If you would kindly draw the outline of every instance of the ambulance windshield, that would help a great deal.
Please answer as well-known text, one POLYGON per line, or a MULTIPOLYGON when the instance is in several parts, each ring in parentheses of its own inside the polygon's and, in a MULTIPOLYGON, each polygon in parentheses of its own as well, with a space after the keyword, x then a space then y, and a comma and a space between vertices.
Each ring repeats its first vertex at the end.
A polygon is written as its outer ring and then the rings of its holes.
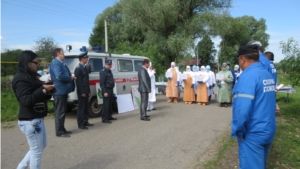
POLYGON ((64 61, 64 62, 69 69, 71 73, 74 73, 75 69, 78 65, 79 63, 79 59, 76 57, 77 58, 73 57, 66 57, 64 61))

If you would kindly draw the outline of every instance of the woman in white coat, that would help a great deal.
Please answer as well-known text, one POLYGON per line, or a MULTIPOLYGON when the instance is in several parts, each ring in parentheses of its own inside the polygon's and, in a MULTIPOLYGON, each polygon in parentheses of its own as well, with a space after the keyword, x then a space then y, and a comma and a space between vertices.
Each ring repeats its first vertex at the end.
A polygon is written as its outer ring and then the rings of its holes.
POLYGON ((151 93, 149 93, 149 97, 147 111, 156 110, 154 107, 154 102, 156 102, 156 93, 155 80, 155 76, 156 70, 152 68, 152 64, 150 61, 150 65, 148 69, 148 73, 150 77, 151 83, 151 93))

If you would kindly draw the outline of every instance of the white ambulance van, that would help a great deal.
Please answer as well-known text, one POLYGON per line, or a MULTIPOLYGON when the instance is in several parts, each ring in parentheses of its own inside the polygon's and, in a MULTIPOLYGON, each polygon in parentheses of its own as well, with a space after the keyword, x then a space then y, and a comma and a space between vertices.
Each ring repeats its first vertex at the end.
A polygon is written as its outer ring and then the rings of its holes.
MULTIPOLYGON (((87 65, 90 72, 89 75, 91 95, 89 99, 89 115, 92 117, 96 117, 101 116, 102 112, 102 105, 98 105, 98 102, 96 94, 96 83, 99 83, 101 79, 99 75, 100 71, 104 68, 105 64, 105 60, 108 59, 112 60, 112 72, 114 77, 115 83, 114 94, 118 95, 123 94, 127 94, 131 93, 131 85, 138 85, 138 72, 142 67, 142 63, 144 59, 150 59, 142 56, 134 56, 127 54, 122 55, 118 54, 103 53, 91 52, 89 50, 88 54, 89 58, 87 65)), ((79 63, 78 55, 81 53, 71 53, 65 52, 65 60, 64 62, 70 70, 73 75, 76 68, 79 63)), ((68 95, 68 112, 72 109, 77 106, 78 99, 77 97, 76 88, 74 89, 76 90, 68 95)), ((49 76, 49 74, 46 75, 49 76)))

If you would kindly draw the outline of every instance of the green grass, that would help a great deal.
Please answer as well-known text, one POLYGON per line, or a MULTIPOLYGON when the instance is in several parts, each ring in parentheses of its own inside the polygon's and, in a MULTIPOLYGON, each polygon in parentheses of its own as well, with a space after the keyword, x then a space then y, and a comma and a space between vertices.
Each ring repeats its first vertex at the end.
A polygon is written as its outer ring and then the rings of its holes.
POLYGON ((222 143, 221 143, 222 145, 220 149, 218 151, 215 158, 203 164, 203 167, 206 169, 213 169, 217 167, 219 163, 222 159, 222 157, 223 159, 225 154, 232 146, 233 148, 234 143, 236 143, 236 139, 230 138, 231 137, 227 134, 226 136, 222 138, 222 143))
MULTIPOLYGON (((281 110, 279 115, 277 117, 277 130, 275 140, 272 145, 271 148, 268 160, 268 168, 272 169, 275 168, 300 168, 300 87, 293 87, 297 90, 295 94, 290 94, 290 101, 286 102, 286 93, 277 93, 277 103, 280 107, 281 110)), ((286 85, 290 84, 290 82, 284 74, 278 74, 279 84, 282 83, 286 85)))
MULTIPOLYGON (((17 120, 18 118, 19 103, 18 102, 16 98, 12 89, 10 88, 11 89, 3 90, 1 92, 1 122, 17 120)), ((50 101, 48 104, 48 108, 49 112, 53 112, 54 110, 53 105, 50 101)))

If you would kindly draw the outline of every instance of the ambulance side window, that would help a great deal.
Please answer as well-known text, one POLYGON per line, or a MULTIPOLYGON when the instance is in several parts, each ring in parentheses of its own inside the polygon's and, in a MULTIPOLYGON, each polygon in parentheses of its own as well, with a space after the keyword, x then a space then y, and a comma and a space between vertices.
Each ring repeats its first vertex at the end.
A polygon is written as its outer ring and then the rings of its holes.
POLYGON ((118 60, 118 68, 119 72, 132 72, 133 70, 133 65, 132 60, 118 60))
POLYGON ((101 69, 103 69, 103 60, 99 58, 90 58, 89 60, 89 64, 91 68, 91 72, 100 72, 101 69))
POLYGON ((142 67, 142 65, 143 61, 139 60, 134 60, 134 63, 135 71, 139 71, 142 67))

